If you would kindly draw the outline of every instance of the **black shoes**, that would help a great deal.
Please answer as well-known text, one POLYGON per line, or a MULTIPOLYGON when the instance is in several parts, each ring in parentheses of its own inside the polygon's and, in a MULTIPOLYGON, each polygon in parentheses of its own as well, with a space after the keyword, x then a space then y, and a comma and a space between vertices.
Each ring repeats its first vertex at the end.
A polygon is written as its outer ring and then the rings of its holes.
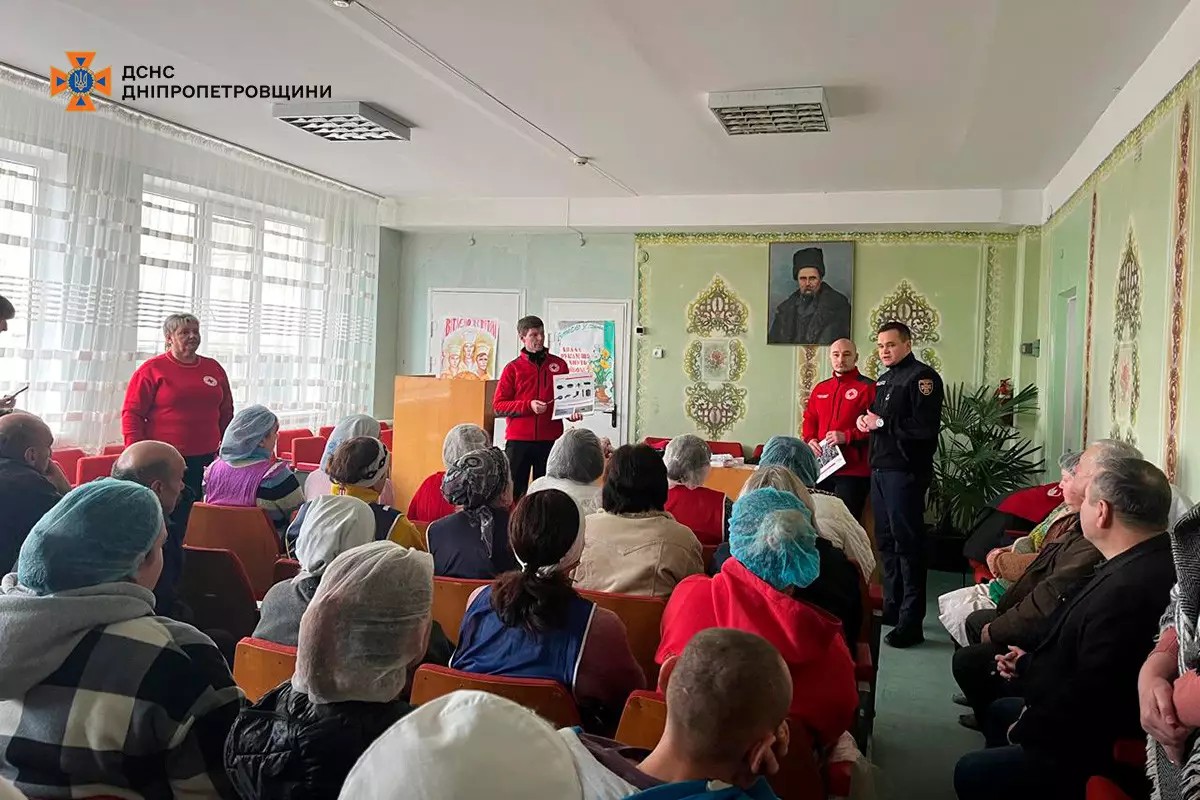
POLYGON ((961 693, 955 693, 951 698, 953 703, 960 706, 968 707, 972 706, 965 694, 961 693))
POLYGON ((884 638, 885 643, 894 648, 901 649, 907 648, 925 642, 923 632, 918 628, 908 628, 896 627, 889 633, 884 638))
POLYGON ((976 716, 973 714, 963 714, 958 717, 958 722, 961 726, 970 730, 981 731, 981 727, 977 720, 976 716))

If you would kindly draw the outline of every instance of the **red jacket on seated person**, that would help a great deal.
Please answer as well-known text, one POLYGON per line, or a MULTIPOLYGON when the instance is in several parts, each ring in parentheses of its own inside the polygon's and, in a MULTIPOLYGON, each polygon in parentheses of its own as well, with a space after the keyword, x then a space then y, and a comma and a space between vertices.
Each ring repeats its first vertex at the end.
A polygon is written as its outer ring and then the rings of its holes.
POLYGON ((665 510, 673 516, 677 522, 691 529, 703 546, 718 546, 724 539, 726 503, 725 493, 701 486, 693 489, 681 484, 673 486, 669 489, 665 510))
POLYGON ((859 703, 855 679, 854 666, 841 631, 841 624, 835 617, 773 588, 755 575, 734 558, 728 558, 714 577, 694 575, 677 584, 669 600, 662 620, 662 639, 655 659, 660 664, 673 655, 679 655, 695 633, 713 627, 733 628, 760 635, 777 648, 788 666, 793 680, 792 718, 804 722, 822 746, 832 745, 853 723, 859 703))
POLYGON ((407 515, 410 520, 429 523, 437 521, 454 513, 456 509, 444 499, 441 488, 445 472, 439 471, 427 477, 422 483, 413 496, 408 507, 407 515))

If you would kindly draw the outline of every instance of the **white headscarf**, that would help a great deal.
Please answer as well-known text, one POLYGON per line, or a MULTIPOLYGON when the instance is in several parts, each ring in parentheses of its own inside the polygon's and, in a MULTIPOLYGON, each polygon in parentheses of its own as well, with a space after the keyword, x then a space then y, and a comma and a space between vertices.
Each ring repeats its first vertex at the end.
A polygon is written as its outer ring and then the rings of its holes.
POLYGON ((315 595, 303 615, 299 629, 298 654, 293 686, 317 703, 358 702, 389 702, 397 698, 407 682, 409 666, 425 655, 433 594, 433 556, 383 540, 356 547, 337 556, 325 571, 315 595))
MULTIPOLYGON (((538 492, 549 491, 556 491, 561 493, 572 500, 578 514, 578 526, 575 538, 571 546, 564 556, 554 565, 540 566, 537 571, 540 575, 548 576, 557 572, 568 570, 580 562, 585 543, 586 515, 578 500, 568 493, 555 487, 549 486, 542 486, 535 489, 531 486, 526 498, 538 492)), ((514 555, 520 567, 524 569, 528 566, 514 550, 514 555)))
POLYGON ((374 514, 368 504, 357 498, 340 495, 322 495, 309 502, 296 544, 296 555, 303 569, 294 580, 320 575, 338 555, 350 549, 374 541, 376 528, 374 514))
POLYGON ((442 452, 444 464, 447 468, 468 453, 476 450, 488 448, 492 445, 492 438, 479 426, 467 423, 456 425, 448 431, 444 439, 442 452))
POLYGON ((529 798, 582 799, 583 791, 569 746, 548 723, 529 710, 496 695, 475 691, 457 691, 421 705, 382 734, 357 762, 347 778, 339 796, 340 800, 438 800, 485 797, 491 800, 525 800, 529 798))
POLYGON ((376 419, 364 414, 355 414, 341 420, 331 433, 321 458, 320 464, 321 470, 327 470, 329 460, 340 445, 349 439, 362 436, 377 438, 381 435, 381 425, 376 419))

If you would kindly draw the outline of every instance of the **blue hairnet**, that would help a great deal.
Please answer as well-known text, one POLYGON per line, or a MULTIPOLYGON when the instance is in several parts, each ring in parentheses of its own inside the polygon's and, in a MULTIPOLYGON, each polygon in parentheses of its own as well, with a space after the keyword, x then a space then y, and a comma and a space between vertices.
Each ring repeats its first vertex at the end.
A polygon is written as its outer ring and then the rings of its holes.
POLYGON ((766 444, 760 459, 760 466, 778 465, 789 469, 809 488, 815 487, 820 472, 819 463, 809 447, 800 438, 785 436, 774 436, 766 444))
POLYGON ((222 460, 229 461, 241 460, 256 457, 267 458, 270 454, 259 448, 260 442, 270 434, 278 425, 278 419, 275 414, 262 405, 254 405, 245 408, 235 414, 223 436, 220 447, 219 455, 222 460))
POLYGON ((378 420, 366 414, 355 414, 347 417, 340 421, 330 435, 320 461, 321 469, 327 469, 329 460, 340 445, 350 439, 360 437, 368 437, 378 439, 381 434, 381 426, 378 420))
POLYGON ((124 580, 132 576, 157 540, 164 527, 163 510, 152 490, 132 482, 106 478, 81 485, 68 493, 38 521, 21 547, 17 565, 18 580, 20 584, 42 595, 124 580))
POLYGON ((770 488, 763 488, 745 494, 734 503, 730 524, 730 544, 732 556, 759 578, 781 591, 793 586, 803 588, 809 586, 819 576, 820 568, 816 544, 817 535, 813 526, 811 512, 795 494, 770 488))

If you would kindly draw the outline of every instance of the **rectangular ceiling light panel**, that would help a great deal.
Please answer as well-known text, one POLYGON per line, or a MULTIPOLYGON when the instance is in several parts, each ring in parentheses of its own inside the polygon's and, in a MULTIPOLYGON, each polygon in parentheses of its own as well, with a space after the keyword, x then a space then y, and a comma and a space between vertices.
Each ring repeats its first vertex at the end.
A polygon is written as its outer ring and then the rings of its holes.
POLYGON ((708 93, 708 105, 729 135, 828 132, 828 110, 823 87, 794 88, 708 93))
POLYGON ((410 139, 410 127, 384 110, 366 103, 355 101, 332 101, 326 102, 282 103, 273 105, 272 112, 275 118, 327 140, 338 142, 386 141, 406 141, 410 139))

